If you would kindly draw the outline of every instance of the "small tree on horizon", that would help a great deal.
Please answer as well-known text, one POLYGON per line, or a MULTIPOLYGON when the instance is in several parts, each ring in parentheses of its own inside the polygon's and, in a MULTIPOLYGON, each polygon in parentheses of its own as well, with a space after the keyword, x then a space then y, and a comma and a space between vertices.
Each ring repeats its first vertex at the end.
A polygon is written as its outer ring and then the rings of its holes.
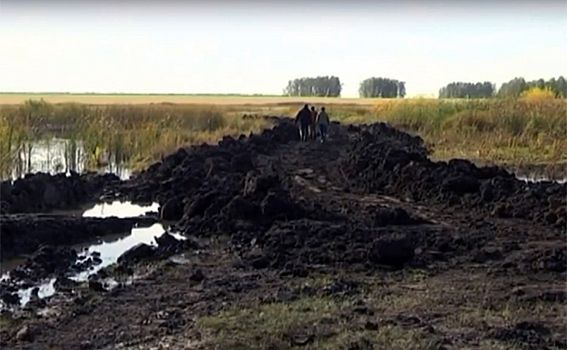
POLYGON ((359 96, 362 98, 398 98, 396 97, 404 98, 406 94, 405 82, 400 81, 393 79, 385 78, 371 77, 361 82, 359 88, 359 96))
POLYGON ((317 77, 308 77, 298 78, 289 81, 287 86, 284 90, 284 95, 289 96, 304 96, 327 97, 338 97, 341 95, 342 85, 339 78, 335 76, 319 76, 317 77))

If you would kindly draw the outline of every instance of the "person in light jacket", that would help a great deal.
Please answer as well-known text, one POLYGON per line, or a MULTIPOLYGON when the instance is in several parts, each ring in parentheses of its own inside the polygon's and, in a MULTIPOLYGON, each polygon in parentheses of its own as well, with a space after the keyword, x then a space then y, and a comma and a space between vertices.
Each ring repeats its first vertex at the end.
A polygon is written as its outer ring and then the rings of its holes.
POLYGON ((321 135, 321 142, 325 142, 328 131, 328 129, 330 125, 330 120, 328 115, 325 110, 325 107, 322 107, 320 113, 318 114, 317 121, 321 135))
POLYGON ((311 109, 311 124, 310 128, 311 136, 312 140, 316 140, 318 128, 317 127, 317 116, 318 114, 314 106, 312 106, 311 109))

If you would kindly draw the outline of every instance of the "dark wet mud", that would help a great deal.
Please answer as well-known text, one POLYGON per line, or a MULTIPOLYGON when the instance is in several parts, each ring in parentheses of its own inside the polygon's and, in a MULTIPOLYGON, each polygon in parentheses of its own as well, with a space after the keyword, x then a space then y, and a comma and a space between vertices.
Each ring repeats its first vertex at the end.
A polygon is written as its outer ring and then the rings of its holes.
MULTIPOLYGON (((87 192, 92 196, 160 204, 154 220, 173 222, 171 230, 184 236, 184 240, 165 234, 153 245, 141 244, 130 249, 86 285, 67 284, 49 301, 5 312, 1 336, 2 345, 15 349, 210 348, 370 348, 445 349, 475 348, 498 349, 565 349, 565 318, 561 317, 566 297, 567 248, 565 238, 567 185, 551 181, 525 182, 501 167, 479 167, 466 160, 432 161, 421 139, 382 124, 352 126, 332 125, 329 141, 323 144, 316 142, 299 143, 296 126, 283 117, 274 128, 257 135, 224 138, 216 146, 206 145, 182 148, 126 181, 104 180, 87 192), (136 277, 111 289, 100 282, 100 278, 136 277)), ((32 254, 23 269, 39 276, 62 275, 75 268, 77 258, 69 246, 80 238, 65 236, 65 220, 60 220, 61 241, 28 226, 32 221, 4 215, 1 224, 23 234, 11 234, 2 250, 32 254), (52 260, 64 262, 63 267, 49 265, 52 260)), ((105 219, 82 219, 81 235, 101 235, 93 226, 111 234, 114 226, 104 227, 105 219)), ((133 220, 113 218, 123 226, 133 220)))

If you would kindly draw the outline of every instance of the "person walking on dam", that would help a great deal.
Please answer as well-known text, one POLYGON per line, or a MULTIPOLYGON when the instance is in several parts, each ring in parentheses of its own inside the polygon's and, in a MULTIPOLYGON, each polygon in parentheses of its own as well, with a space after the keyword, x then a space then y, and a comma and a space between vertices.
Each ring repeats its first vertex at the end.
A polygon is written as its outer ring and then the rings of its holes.
POLYGON ((311 109, 311 117, 310 132, 312 140, 316 140, 318 128, 317 127, 317 114, 318 114, 314 106, 312 106, 311 109))
POLYGON ((301 141, 306 141, 308 137, 309 129, 309 128, 311 124, 311 110, 310 112, 309 107, 306 103, 303 108, 299 111, 296 117, 295 122, 296 124, 299 123, 300 129, 299 128, 300 133, 300 137, 301 141))
POLYGON ((317 120, 317 124, 319 128, 321 136, 321 142, 325 142, 327 133, 328 133, 328 129, 330 125, 330 120, 328 115, 325 110, 325 107, 321 107, 321 111, 318 115, 317 120))

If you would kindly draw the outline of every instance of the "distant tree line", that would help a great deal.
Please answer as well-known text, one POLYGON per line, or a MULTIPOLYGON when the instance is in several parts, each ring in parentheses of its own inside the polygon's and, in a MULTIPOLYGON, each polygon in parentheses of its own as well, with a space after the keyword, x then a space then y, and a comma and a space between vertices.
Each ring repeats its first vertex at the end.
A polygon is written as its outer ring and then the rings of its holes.
POLYGON ((547 81, 540 79, 526 82, 524 78, 520 77, 515 78, 506 83, 502 84, 497 94, 498 97, 519 97, 523 92, 535 87, 542 89, 548 88, 554 92, 556 98, 567 97, 567 80, 562 76, 556 78, 552 78, 547 81))
POLYGON ((394 79, 371 77, 361 82, 359 89, 359 94, 361 98, 398 98, 396 97, 404 98, 406 94, 405 82, 399 81, 394 79))
MULTIPOLYGON (((526 82, 521 76, 504 83, 497 91, 495 84, 487 81, 474 83, 468 82, 452 82, 439 90, 439 98, 480 98, 503 97, 519 97, 524 92, 532 88, 549 89, 554 92, 556 98, 567 98, 567 80, 561 76, 547 80, 541 79, 526 82)), ((319 76, 299 78, 289 81, 287 86, 284 90, 284 95, 293 96, 338 97, 341 95, 342 85, 339 78, 335 76, 319 76)), ((359 97, 364 98, 404 98, 406 94, 405 82, 393 79, 378 77, 370 77, 361 82, 359 88, 359 97)))
POLYGON ((468 83, 462 82, 453 82, 444 87, 439 90, 439 98, 485 98, 492 97, 495 92, 495 85, 489 82, 468 83))
POLYGON ((334 76, 319 76, 314 78, 308 77, 300 78, 289 81, 287 86, 284 90, 284 95, 291 96, 305 96, 328 97, 337 97, 341 95, 342 85, 339 78, 334 76))

